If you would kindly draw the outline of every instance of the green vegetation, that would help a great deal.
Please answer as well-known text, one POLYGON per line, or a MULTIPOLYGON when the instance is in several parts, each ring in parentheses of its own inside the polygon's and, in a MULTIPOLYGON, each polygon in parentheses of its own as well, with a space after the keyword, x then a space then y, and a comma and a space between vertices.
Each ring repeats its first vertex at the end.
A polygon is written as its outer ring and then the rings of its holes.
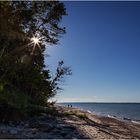
POLYGON ((27 114, 33 110, 36 110, 36 106, 49 106, 48 99, 55 96, 55 95, 59 89, 59 83, 64 75, 70 75, 71 71, 69 67, 65 67, 63 61, 60 61, 56 69, 56 73, 54 77, 50 74, 50 70, 44 64, 45 50, 45 45, 56 45, 59 41, 59 37, 65 33, 65 28, 59 26, 62 17, 66 15, 66 10, 63 3, 58 1, 1 1, 0 4, 0 110, 2 114, 0 116, 2 121, 4 116, 5 119, 5 112, 7 112, 8 117, 9 108, 15 110, 21 114, 27 114), (39 39, 38 43, 31 44, 31 38, 36 35, 39 39), (3 108, 5 111, 2 112, 3 108))
POLYGON ((64 116, 69 116, 74 115, 80 118, 81 119, 87 119, 88 118, 86 114, 84 113, 78 112, 80 111, 74 110, 76 111, 70 111, 64 112, 64 116))
POLYGON ((87 119, 87 118, 86 114, 78 114, 77 116, 82 119, 87 119))
POLYGON ((64 116, 75 115, 76 115, 76 113, 72 111, 68 111, 70 112, 64 112, 64 116))

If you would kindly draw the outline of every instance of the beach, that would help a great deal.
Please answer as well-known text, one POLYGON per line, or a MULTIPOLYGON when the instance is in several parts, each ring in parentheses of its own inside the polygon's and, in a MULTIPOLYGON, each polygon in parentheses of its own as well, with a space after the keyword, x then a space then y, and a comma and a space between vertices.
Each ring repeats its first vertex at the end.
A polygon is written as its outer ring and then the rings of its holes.
POLYGON ((60 107, 60 110, 64 110, 64 112, 69 112, 69 114, 73 114, 73 118, 66 120, 66 122, 72 124, 70 125, 74 125, 77 129, 81 131, 82 134, 87 137, 91 139, 95 138, 98 139, 140 139, 140 124, 135 124, 129 121, 117 120, 119 119, 109 117, 99 116, 95 114, 92 114, 86 111, 81 110, 76 108, 60 107), (74 116, 78 116, 78 118, 77 118, 74 116))
POLYGON ((34 138, 41 139, 39 138, 54 139, 140 139, 140 124, 134 123, 130 121, 127 121, 119 120, 115 118, 100 116, 95 114, 89 113, 91 112, 81 110, 77 108, 67 107, 55 105, 56 109, 58 113, 58 114, 54 115, 43 113, 39 116, 33 117, 31 118, 18 123, 11 122, 11 123, 6 125, 1 123, 0 128, 0 138, 34 138))

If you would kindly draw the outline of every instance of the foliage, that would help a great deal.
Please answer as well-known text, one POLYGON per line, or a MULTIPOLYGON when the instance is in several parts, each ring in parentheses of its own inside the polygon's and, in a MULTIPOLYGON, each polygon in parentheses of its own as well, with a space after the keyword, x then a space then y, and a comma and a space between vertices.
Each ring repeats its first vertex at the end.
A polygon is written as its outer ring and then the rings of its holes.
POLYGON ((66 10, 63 3, 58 1, 0 1, 0 54, 0 101, 12 106, 19 108, 22 110, 26 110, 26 108, 32 104, 33 105, 46 106, 48 99, 54 96, 59 88, 58 84, 61 79, 65 75, 72 74, 69 68, 64 66, 64 61, 59 62, 55 77, 53 78, 50 74, 50 70, 45 68, 44 61, 44 53, 46 44, 49 45, 57 44, 59 41, 59 37, 65 33, 65 28, 59 26, 59 24, 63 16, 66 15, 66 10), (33 46, 28 44, 32 43, 30 39, 34 36, 32 35, 38 35, 41 37, 41 41, 39 44, 40 48, 37 46, 32 54, 33 46))
POLYGON ((74 110, 76 111, 72 111, 64 112, 63 116, 64 115, 65 116, 69 116, 74 115, 80 118, 81 119, 87 119, 88 118, 86 114, 84 113, 78 112, 80 111, 74 110))

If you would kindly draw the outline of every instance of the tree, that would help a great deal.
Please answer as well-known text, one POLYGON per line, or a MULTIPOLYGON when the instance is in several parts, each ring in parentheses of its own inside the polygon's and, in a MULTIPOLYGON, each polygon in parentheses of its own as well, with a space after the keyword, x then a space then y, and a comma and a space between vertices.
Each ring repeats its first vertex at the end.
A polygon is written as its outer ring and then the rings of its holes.
POLYGON ((58 83, 63 76, 71 74, 70 68, 63 66, 63 61, 59 62, 56 74, 56 77, 53 78, 50 74, 50 69, 45 70, 44 59, 44 53, 46 44, 49 45, 53 45, 58 43, 60 38, 65 32, 65 28, 60 26, 59 24, 62 18, 62 17, 66 15, 66 10, 63 3, 58 1, 6 1, 0 1, 0 54, 0 103, 5 103, 11 106, 22 108, 26 108, 30 104, 41 105, 45 106, 49 98, 54 96, 59 88, 58 83), (34 37, 39 42, 31 42, 34 37))

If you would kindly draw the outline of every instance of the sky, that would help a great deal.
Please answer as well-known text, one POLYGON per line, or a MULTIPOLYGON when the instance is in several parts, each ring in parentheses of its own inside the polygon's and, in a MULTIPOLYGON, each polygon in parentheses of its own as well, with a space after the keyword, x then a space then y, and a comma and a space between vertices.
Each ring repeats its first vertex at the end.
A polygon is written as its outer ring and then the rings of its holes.
POLYGON ((60 84, 64 91, 59 92, 54 99, 60 102, 140 102, 140 2, 70 2, 66 1, 68 2, 64 2, 68 15, 64 17, 61 23, 61 26, 65 26, 67 32, 60 40, 59 45, 55 46, 51 46, 47 48, 47 52, 51 57, 46 57, 45 62, 53 72, 56 67, 59 60, 64 60, 66 66, 70 66, 73 72, 72 76, 66 77, 65 82, 60 84))

